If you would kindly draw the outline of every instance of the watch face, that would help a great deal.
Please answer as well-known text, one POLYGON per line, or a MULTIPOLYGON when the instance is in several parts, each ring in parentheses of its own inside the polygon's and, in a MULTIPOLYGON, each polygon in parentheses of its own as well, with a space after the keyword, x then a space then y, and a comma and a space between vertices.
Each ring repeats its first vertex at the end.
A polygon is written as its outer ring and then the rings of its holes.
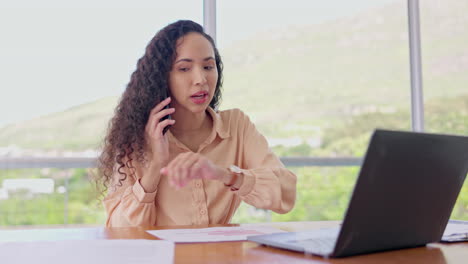
POLYGON ((238 167, 234 165, 231 165, 229 169, 231 172, 236 173, 242 173, 242 170, 238 167))

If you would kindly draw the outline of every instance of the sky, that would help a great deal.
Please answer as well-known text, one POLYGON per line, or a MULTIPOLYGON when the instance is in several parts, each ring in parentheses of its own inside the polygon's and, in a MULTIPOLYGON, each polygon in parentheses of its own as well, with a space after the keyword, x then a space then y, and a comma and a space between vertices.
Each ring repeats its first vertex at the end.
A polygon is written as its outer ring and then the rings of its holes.
MULTIPOLYGON (((123 92, 137 61, 142 55, 147 44, 158 30, 166 25, 179 19, 190 19, 203 25, 203 0, 133 0, 84 0, 78 1, 56 0, 0 0, 0 128, 10 123, 15 123, 63 110, 109 96, 118 96, 123 92)), ((355 0, 351 1, 337 0, 286 0, 217 0, 217 42, 220 49, 235 44, 236 40, 248 38, 257 32, 292 25, 303 25, 320 23, 345 16, 352 16, 359 12, 400 0, 355 0)))

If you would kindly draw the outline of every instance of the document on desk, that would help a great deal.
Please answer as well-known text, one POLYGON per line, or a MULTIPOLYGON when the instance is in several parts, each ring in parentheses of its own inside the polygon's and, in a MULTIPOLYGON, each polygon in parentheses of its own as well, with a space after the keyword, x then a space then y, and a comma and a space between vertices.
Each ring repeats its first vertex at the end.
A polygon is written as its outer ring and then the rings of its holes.
POLYGON ((155 230, 147 230, 147 232, 162 239, 172 241, 178 243, 212 242, 239 241, 247 240, 247 236, 268 234, 284 232, 283 230, 266 226, 250 226, 248 227, 217 227, 207 228, 185 229, 177 229, 155 230))
POLYGON ((0 242, 0 255, 1 263, 27 264, 36 263, 59 264, 107 264, 120 264, 137 263, 141 264, 150 263, 174 263, 174 242, 155 240, 142 240, 77 240, 55 241, 37 241, 15 242, 0 242))
POLYGON ((450 220, 444 232, 443 236, 441 240, 443 242, 453 242, 468 241, 468 221, 452 220, 450 220))

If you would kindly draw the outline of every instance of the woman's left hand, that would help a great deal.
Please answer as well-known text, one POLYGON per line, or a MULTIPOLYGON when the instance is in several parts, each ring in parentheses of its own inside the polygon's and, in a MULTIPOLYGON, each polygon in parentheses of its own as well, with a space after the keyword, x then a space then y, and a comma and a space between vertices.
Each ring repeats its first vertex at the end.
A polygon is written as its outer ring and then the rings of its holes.
POLYGON ((223 180, 227 175, 227 171, 219 167, 212 162, 204 156, 198 153, 186 152, 179 155, 175 158, 165 167, 160 170, 161 174, 169 177, 169 183, 173 186, 177 188, 181 188, 188 184, 191 180, 196 179, 204 179, 223 180))

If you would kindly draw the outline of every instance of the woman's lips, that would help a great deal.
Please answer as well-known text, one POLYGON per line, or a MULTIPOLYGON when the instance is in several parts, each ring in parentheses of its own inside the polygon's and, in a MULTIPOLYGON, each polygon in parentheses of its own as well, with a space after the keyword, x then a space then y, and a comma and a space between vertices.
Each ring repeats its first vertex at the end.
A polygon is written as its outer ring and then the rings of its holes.
POLYGON ((204 92, 200 92, 191 96, 191 100, 196 104, 201 104, 205 103, 208 97, 208 93, 204 92))

